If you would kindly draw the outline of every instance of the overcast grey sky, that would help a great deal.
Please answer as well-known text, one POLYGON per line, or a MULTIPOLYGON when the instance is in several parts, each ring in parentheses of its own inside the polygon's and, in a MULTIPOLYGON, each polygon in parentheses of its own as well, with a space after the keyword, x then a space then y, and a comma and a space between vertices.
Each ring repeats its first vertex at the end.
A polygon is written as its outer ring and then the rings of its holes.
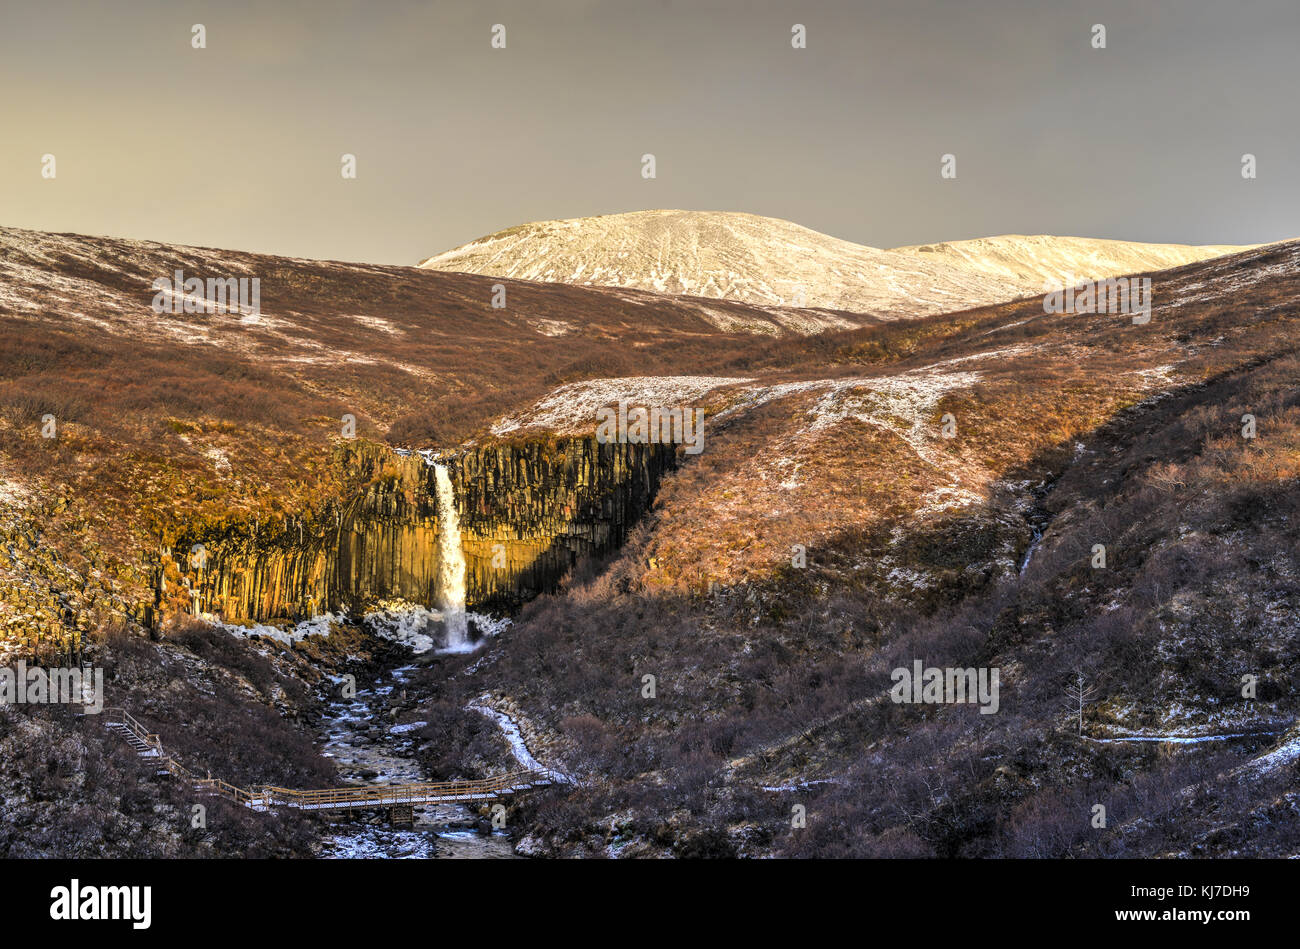
POLYGON ((745 211, 788 219, 845 239, 883 247, 1005 233, 1043 233, 1189 243, 1251 243, 1300 236, 1300 3, 1295 0, 925 0, 813 2, 746 0, 459 0, 331 2, 5 0, 0 11, 0 224, 358 261, 410 263, 498 229, 528 221, 654 208, 745 211), (1242 180, 1241 155, 1257 155, 1258 179, 1242 180), (658 179, 641 178, 641 154, 656 154, 658 179), (957 180, 938 175, 943 153, 956 154, 957 180), (790 48, 793 23, 807 25, 807 49, 790 48), (357 180, 339 175, 344 152, 358 158, 357 180), (1107 26, 1107 49, 1091 48, 1092 24, 1107 26), (190 47, 194 23, 207 27, 207 49, 190 47), (506 25, 507 48, 489 46, 494 23, 506 25), (41 179, 41 157, 55 154, 57 178, 41 179))

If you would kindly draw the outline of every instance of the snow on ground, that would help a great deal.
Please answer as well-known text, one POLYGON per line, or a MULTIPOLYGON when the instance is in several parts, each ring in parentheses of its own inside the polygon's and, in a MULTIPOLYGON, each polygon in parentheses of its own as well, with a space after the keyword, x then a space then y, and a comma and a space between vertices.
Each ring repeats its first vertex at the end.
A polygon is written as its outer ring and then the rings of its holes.
POLYGON ((1258 736, 1272 734, 1268 732, 1240 732, 1227 734, 1194 736, 1178 735, 1159 735, 1127 736, 1104 738, 1088 738, 1088 740, 1098 743, 1123 743, 1127 742, 1146 743, 1196 744, 1200 743, 1258 736))
POLYGON ((986 336, 998 332, 1026 324, 1030 320, 1026 319, 1000 325, 979 335, 986 336))
POLYGON ((935 488, 921 502, 917 514, 931 514, 984 502, 984 495, 960 484, 951 460, 935 446, 942 433, 934 416, 939 402, 951 392, 970 387, 982 377, 976 371, 946 371, 942 366, 978 358, 994 358, 1020 352, 1015 346, 890 375, 808 380, 763 385, 746 378, 696 376, 607 378, 574 383, 557 388, 524 412, 498 420, 491 432, 498 436, 523 428, 538 427, 552 431, 576 433, 595 429, 598 410, 625 401, 629 404, 668 407, 684 406, 725 388, 728 404, 704 423, 721 424, 779 399, 810 394, 817 396, 799 428, 783 435, 781 453, 768 453, 762 460, 771 467, 771 482, 783 491, 796 491, 802 486, 800 454, 803 448, 815 449, 815 442, 830 435, 836 426, 851 419, 887 430, 908 444, 918 456, 950 477, 953 483, 935 488))
POLYGON ((214 312, 237 314, 243 317, 257 317, 261 315, 252 308, 244 305, 236 294, 235 298, 226 302, 222 309, 218 309, 217 302, 204 295, 197 295, 186 292, 169 289, 157 290, 157 296, 165 297, 163 313, 167 315, 175 315, 181 313, 206 314, 211 306, 214 312))
POLYGON ((802 335, 811 335, 827 331, 855 328, 859 323, 844 318, 826 309, 803 309, 788 305, 775 307, 761 306, 761 312, 767 319, 741 311, 732 311, 698 304, 697 312, 719 331, 731 333, 747 333, 777 336, 787 331, 802 335))
MULTIPOLYGON (((445 636, 442 612, 413 604, 387 604, 382 608, 365 614, 364 621, 369 630, 382 638, 407 645, 414 653, 419 654, 442 646, 445 636)), ((329 636, 332 624, 347 622, 347 616, 342 613, 325 613, 285 629, 267 624, 240 625, 225 622, 213 614, 202 614, 201 619, 242 639, 256 636, 269 638, 288 645, 310 636, 329 636)), ((476 612, 468 612, 466 617, 475 624, 483 638, 472 645, 476 649, 488 639, 497 635, 511 623, 508 618, 500 619, 476 612)))
POLYGON ((434 856, 437 848, 434 840, 428 832, 362 825, 349 832, 332 834, 325 841, 320 856, 326 859, 428 859, 434 856))
POLYGON ((949 366, 974 361, 1020 355, 1038 348, 1030 345, 1016 345, 1002 349, 976 353, 964 356, 947 359, 931 365, 925 371, 943 366, 949 366))
POLYGON ((921 515, 940 513, 985 502, 986 498, 983 494, 958 486, 941 485, 927 493, 915 513, 921 515))
MULTIPOLYGON (((850 418, 891 429, 925 457, 926 431, 933 427, 928 416, 944 394, 973 385, 981 376, 971 371, 938 371, 942 363, 890 376, 811 380, 738 389, 738 400, 713 417, 718 422, 778 399, 806 392, 825 393, 811 412, 812 420, 806 431, 818 432, 850 418)), ((700 376, 650 376, 598 379, 564 385, 552 391, 525 412, 498 420, 490 430, 496 437, 524 428, 536 427, 558 432, 576 432, 596 427, 598 410, 625 402, 632 406, 687 407, 718 389, 743 386, 756 380, 749 378, 700 376)), ((996 357, 1018 351, 1015 347, 948 361, 996 357)))
MULTIPOLYGON (((808 414, 808 424, 793 434, 793 438, 822 436, 840 423, 852 419, 887 430, 902 439, 925 461, 938 468, 947 470, 947 459, 931 446, 940 433, 931 416, 942 398, 950 392, 969 387, 981 378, 977 372, 945 372, 925 367, 891 376, 815 380, 750 388, 744 391, 739 400, 715 416, 715 423, 754 409, 774 400, 805 393, 821 393, 808 414)), ((920 513, 926 513, 964 506, 983 500, 982 496, 959 486, 940 487, 924 500, 920 513)), ((773 459, 777 469, 783 472, 795 463, 791 457, 773 459)), ((799 486, 791 475, 782 479, 782 487, 789 489, 799 486)))
POLYGON ((300 641, 309 636, 328 636, 331 631, 331 624, 343 622, 345 618, 343 614, 325 613, 302 622, 287 630, 272 625, 258 624, 246 626, 225 622, 215 615, 202 613, 199 617, 211 625, 225 630, 233 635, 244 638, 255 636, 273 639, 287 645, 300 641))
POLYGON ((364 618, 367 628, 382 638, 408 645, 415 654, 425 653, 439 645, 443 639, 442 612, 421 606, 404 606, 399 608, 375 610, 366 614, 364 618))
MULTIPOLYGON (((891 568, 886 576, 887 583, 895 587, 905 587, 919 591, 924 591, 934 584, 934 578, 923 572, 908 568, 895 566, 891 568)), ((887 566, 893 557, 886 557, 881 560, 881 566, 887 566)))
POLYGON ((203 449, 204 456, 213 462, 216 473, 228 473, 231 469, 229 458, 226 452, 221 449, 214 447, 203 449))
POLYGON ((630 404, 659 408, 690 407, 705 395, 718 388, 754 381, 747 378, 700 376, 648 376, 600 379, 568 384, 554 390, 522 414, 501 419, 492 426, 491 433, 497 437, 522 428, 537 427, 559 432, 577 432, 595 428, 599 409, 616 405, 622 399, 630 404))
POLYGON ((1289 766, 1300 760, 1300 737, 1296 737, 1282 744, 1277 748, 1252 760, 1247 767, 1259 772, 1271 771, 1280 767, 1289 766))
MULTIPOLYGON (((431 649, 444 647, 446 638, 443 612, 420 605, 394 602, 365 615, 364 619, 368 628, 381 637, 408 645, 416 654, 427 652, 431 649)), ((469 644, 471 648, 461 651, 472 651, 478 648, 489 638, 496 636, 509 625, 510 619, 496 619, 488 615, 471 611, 464 614, 478 629, 484 638, 469 644)))
POLYGON ((802 486, 803 482, 799 480, 799 471, 803 464, 791 458, 777 458, 773 463, 773 467, 779 472, 782 479, 777 483, 777 487, 786 491, 793 491, 802 486))
POLYGON ((718 422, 762 406, 774 400, 802 393, 817 391, 848 382, 853 383, 867 383, 866 377, 849 380, 813 380, 764 386, 750 387, 742 390, 738 400, 714 416, 714 421, 718 422))
POLYGON ((951 391, 968 388, 981 378, 976 372, 936 372, 927 368, 897 375, 863 380, 846 380, 831 387, 811 411, 814 418, 809 430, 817 432, 851 418, 888 430, 906 441, 921 459, 942 468, 942 456, 929 446, 937 432, 930 416, 941 399, 951 391))
POLYGON ((1168 386, 1175 380, 1176 366, 1169 364, 1146 369, 1134 370, 1131 374, 1140 377, 1145 388, 1155 386, 1168 386))
POLYGON ((540 318, 527 321, 535 331, 544 336, 553 337, 566 335, 574 331, 575 327, 567 321, 540 318))
MULTIPOLYGON (((377 360, 334 346, 332 339, 317 340, 315 321, 293 311, 274 315, 231 304, 228 312, 214 314, 154 313, 150 302, 160 292, 165 300, 205 302, 204 298, 173 291, 154 291, 153 279, 173 276, 175 267, 157 263, 158 255, 183 255, 207 276, 247 277, 251 259, 238 253, 176 245, 54 234, 0 227, 0 309, 27 317, 34 323, 77 322, 94 331, 131 340, 162 341, 183 345, 216 344, 230 350, 256 355, 273 364, 330 366, 377 360), (76 261, 84 267, 75 277, 60 272, 76 261)), ((406 330, 381 317, 351 315, 360 328, 390 337, 404 335, 406 330)), ((420 378, 433 379, 438 376, 426 366, 381 357, 380 362, 420 378)), ((282 258, 281 263, 319 264, 297 258, 282 258)), ((363 265, 334 265, 358 272, 369 272, 363 265)))
POLYGON ((814 780, 801 781, 789 784, 779 785, 762 785, 760 789, 770 792, 792 792, 801 791, 814 786, 830 784, 840 784, 845 783, 839 779, 816 779, 814 780))
POLYGON ((575 783, 572 777, 544 765, 532 755, 523 739, 519 725, 509 716, 493 708, 481 699, 467 705, 466 709, 478 712, 495 721, 509 744, 516 759, 525 769, 546 772, 558 783, 575 783))
MULTIPOLYGON (((414 722, 388 726, 384 734, 377 734, 374 726, 379 723, 383 697, 407 685, 413 665, 392 670, 390 681, 370 689, 361 689, 351 698, 332 702, 324 722, 327 739, 323 753, 335 760, 348 784, 366 786, 420 782, 428 779, 412 750, 411 734, 428 723, 414 722)), ((414 827, 406 829, 391 828, 346 818, 340 813, 329 814, 332 827, 323 845, 321 856, 331 858, 427 858, 435 856, 506 857, 513 855, 508 838, 498 834, 486 836, 461 829, 475 818, 471 810, 463 805, 443 802, 416 806, 414 827)))
MULTIPOLYGON (((788 330, 813 333, 847 320, 846 314, 869 314, 881 320, 916 317, 1040 294, 1044 279, 1073 273, 1091 279, 1163 269, 1239 249, 1235 247, 1188 247, 1066 237, 1012 235, 883 250, 835 238, 786 221, 739 213, 659 209, 559 221, 540 221, 516 226, 423 260, 421 267, 494 276, 691 295, 696 299, 739 301, 767 310, 769 317, 788 330), (817 308, 816 317, 781 312, 776 308, 817 308)), ((759 318, 734 317, 724 308, 700 308, 700 315, 725 331, 772 332, 773 326, 759 318)))
POLYGON ((1226 299, 1259 283, 1292 274, 1295 267, 1294 251, 1289 251, 1288 258, 1276 264, 1261 266, 1241 267, 1230 261, 1216 261, 1211 267, 1198 271, 1205 279, 1194 282, 1185 281, 1154 285, 1152 320, 1158 319, 1162 311, 1226 299))

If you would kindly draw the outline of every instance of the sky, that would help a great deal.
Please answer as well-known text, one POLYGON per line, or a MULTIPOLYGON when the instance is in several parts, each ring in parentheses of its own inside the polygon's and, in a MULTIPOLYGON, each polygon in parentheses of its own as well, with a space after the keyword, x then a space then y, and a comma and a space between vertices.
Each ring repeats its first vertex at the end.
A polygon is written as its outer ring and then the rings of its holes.
POLYGON ((740 211, 783 218, 844 239, 882 248, 1008 233, 1043 233, 1177 243, 1256 243, 1300 236, 1300 4, 1293 0, 1052 0, 929 0, 810 2, 748 0, 371 0, 366 2, 7 0, 0 7, 0 225, 211 246, 313 258, 407 265, 497 230, 530 221, 657 208, 740 211), (806 26, 807 48, 791 48, 792 25, 806 26), (1255 154, 1257 178, 1242 178, 1242 155, 1255 154), (356 155, 356 179, 342 177, 342 155, 356 155), (944 154, 955 155, 956 178, 940 177, 944 154), (656 178, 643 179, 641 157, 655 155, 656 178), (1093 48, 1093 24, 1106 26, 1106 49, 1093 48), (206 49, 192 47, 193 24, 205 26, 206 49), (490 45, 495 24, 505 26, 505 49, 490 45), (44 155, 54 155, 55 178, 42 177, 44 155))

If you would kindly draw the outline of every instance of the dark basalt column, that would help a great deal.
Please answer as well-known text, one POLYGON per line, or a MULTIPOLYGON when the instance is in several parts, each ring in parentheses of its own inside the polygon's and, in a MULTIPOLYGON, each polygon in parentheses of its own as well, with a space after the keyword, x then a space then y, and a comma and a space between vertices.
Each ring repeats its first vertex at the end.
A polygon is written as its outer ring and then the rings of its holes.
MULTIPOLYGON (((201 542, 207 559, 202 570, 189 569, 190 580, 200 591, 201 609, 230 621, 294 619, 337 610, 362 611, 395 597, 430 606, 437 605, 438 519, 434 470, 419 454, 400 455, 376 444, 340 448, 338 462, 356 490, 328 509, 274 525, 232 525, 221 532, 182 538, 179 551, 201 542)), ((587 437, 486 445, 446 454, 439 461, 447 467, 455 491, 466 567, 467 605, 471 608, 510 609, 555 586, 581 557, 605 554, 622 544, 632 526, 649 509, 665 473, 678 464, 674 445, 601 444, 587 437)))

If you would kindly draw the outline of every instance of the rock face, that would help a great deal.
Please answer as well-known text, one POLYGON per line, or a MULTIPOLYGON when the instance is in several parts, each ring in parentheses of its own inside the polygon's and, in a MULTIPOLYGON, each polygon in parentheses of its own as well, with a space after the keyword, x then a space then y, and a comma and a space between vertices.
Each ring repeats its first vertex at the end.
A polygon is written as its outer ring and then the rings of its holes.
MULTIPOLYGON (((47 531, 80 528, 84 522, 74 507, 72 492, 65 491, 46 497, 35 491, 22 495, 23 509, 0 509, 0 656, 10 647, 44 657, 71 656, 80 651, 85 636, 97 625, 123 622, 138 615, 141 607, 126 592, 129 588, 148 589, 148 576, 133 567, 106 563, 101 550, 91 544, 84 547, 78 560, 71 563, 50 544, 47 531)), ((0 491, 6 486, 0 478, 0 491)))
MULTIPOLYGON (((178 548, 192 552, 183 572, 199 594, 199 608, 231 622, 294 619, 342 609, 359 612, 392 598, 432 606, 438 604, 439 529, 434 468, 420 454, 399 454, 381 446, 359 445, 340 449, 339 463, 355 489, 335 505, 298 519, 291 516, 275 526, 236 525, 214 535, 186 537, 178 548)), ((581 557, 602 554, 620 545, 639 517, 650 507, 664 473, 677 465, 674 447, 665 445, 599 444, 591 436, 481 446, 439 456, 454 485, 466 571, 466 605, 471 608, 509 608, 552 588, 581 557)))

